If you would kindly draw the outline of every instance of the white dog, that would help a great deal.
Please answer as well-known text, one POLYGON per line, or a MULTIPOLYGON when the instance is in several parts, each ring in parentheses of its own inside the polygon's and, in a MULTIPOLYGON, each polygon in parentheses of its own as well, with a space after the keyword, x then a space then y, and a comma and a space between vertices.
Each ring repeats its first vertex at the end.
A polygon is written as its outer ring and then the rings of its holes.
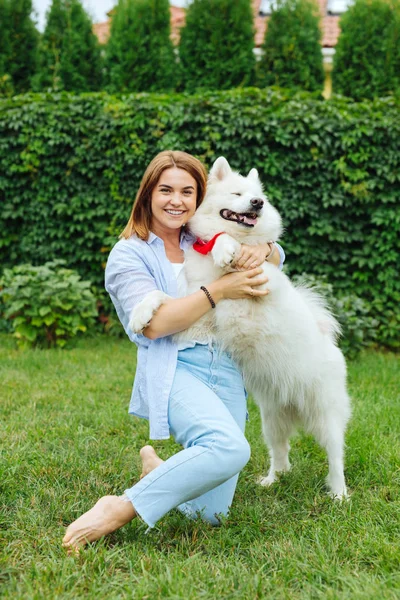
MULTIPOLYGON (((276 473, 289 470, 289 439, 298 422, 327 450, 329 464, 328 485, 331 496, 341 499, 347 496, 344 474, 343 460, 345 427, 350 416, 350 405, 346 387, 346 368, 343 356, 335 343, 339 330, 339 325, 324 305, 323 299, 309 289, 294 286, 281 271, 269 263, 265 263, 263 269, 268 278, 266 286, 270 291, 269 296, 238 300, 223 300, 192 327, 175 337, 206 342, 215 339, 229 352, 242 370, 246 387, 252 394, 260 408, 264 436, 270 452, 270 468, 267 475, 259 480, 262 485, 271 485, 276 479, 276 473)), ((263 192, 256 169, 252 169, 246 178, 232 171, 226 159, 220 157, 214 164, 210 173, 206 197, 189 223, 191 231, 201 240, 207 242, 220 233, 210 254, 204 256, 193 249, 186 254, 185 270, 188 283, 188 294, 198 290, 205 282, 214 280, 233 268, 241 243, 256 244, 277 239, 281 232, 281 219, 276 209, 271 206, 263 192)), ((133 331, 142 331, 156 309, 169 298, 162 292, 153 292, 136 308, 130 324, 133 331)))

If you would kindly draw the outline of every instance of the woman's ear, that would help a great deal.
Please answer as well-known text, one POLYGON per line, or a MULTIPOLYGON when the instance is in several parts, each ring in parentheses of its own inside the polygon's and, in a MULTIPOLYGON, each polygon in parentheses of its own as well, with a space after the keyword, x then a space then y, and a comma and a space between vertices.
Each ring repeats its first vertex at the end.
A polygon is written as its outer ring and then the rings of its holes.
POLYGON ((227 177, 232 171, 228 162, 224 157, 218 157, 214 163, 210 171, 209 178, 211 180, 217 181, 221 181, 227 177))

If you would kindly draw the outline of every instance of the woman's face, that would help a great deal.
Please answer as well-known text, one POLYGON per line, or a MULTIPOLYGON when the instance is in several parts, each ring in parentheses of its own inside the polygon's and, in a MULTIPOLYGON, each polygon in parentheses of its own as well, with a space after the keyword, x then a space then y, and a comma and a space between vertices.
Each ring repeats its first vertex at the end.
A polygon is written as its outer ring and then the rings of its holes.
POLYGON ((152 231, 157 234, 173 230, 179 230, 193 215, 196 209, 197 189, 197 185, 195 180, 188 172, 183 169, 173 167, 163 171, 161 176, 152 193, 151 200, 152 221, 151 226, 152 231))

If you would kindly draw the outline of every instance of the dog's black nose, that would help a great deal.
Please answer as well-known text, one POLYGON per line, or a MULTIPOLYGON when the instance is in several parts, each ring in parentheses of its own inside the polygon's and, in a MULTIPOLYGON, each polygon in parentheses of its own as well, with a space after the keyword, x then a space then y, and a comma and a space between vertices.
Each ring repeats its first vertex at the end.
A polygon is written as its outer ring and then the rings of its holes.
POLYGON ((250 202, 253 207, 258 210, 262 208, 264 204, 264 200, 259 198, 253 198, 250 202))

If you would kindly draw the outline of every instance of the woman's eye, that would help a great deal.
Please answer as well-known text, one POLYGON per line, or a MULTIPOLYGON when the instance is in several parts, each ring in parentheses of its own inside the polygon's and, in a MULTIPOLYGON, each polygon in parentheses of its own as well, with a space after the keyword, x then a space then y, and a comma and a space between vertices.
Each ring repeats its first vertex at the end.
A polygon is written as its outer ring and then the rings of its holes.
POLYGON ((164 188, 160 190, 162 193, 169 193, 170 191, 169 189, 165 188, 164 188))
POLYGON ((184 195, 188 196, 192 195, 192 191, 190 190, 186 190, 185 192, 184 190, 184 195))

